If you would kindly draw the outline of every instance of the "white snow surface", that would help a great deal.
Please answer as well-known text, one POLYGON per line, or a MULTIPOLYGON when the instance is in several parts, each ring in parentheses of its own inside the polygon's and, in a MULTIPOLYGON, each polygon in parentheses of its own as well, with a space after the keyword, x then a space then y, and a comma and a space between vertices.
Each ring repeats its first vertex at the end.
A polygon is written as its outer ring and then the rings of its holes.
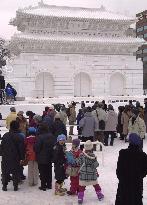
MULTIPOLYGON (((99 175, 99 179, 98 180, 103 192, 105 196, 104 200, 100 202, 98 201, 94 190, 92 186, 87 187, 85 193, 83 205, 98 205, 96 204, 104 205, 115 205, 115 198, 117 190, 118 181, 116 175, 116 169, 119 150, 123 148, 127 148, 128 144, 121 141, 117 138, 114 142, 114 147, 109 146, 104 148, 104 165, 102 165, 102 153, 100 152, 98 147, 95 153, 98 159, 99 163, 98 171, 99 175)), ((45 192, 39 190, 38 187, 40 184, 40 180, 38 186, 33 187, 29 187, 27 179, 25 180, 23 184, 19 185, 19 192, 13 192, 13 186, 12 182, 9 183, 7 192, 3 192, 1 189, 1 182, 0 185, 0 205, 57 205, 77 205, 77 196, 54 196, 54 185, 55 181, 54 176, 54 170, 53 173, 53 189, 45 192)), ((21 105, 16 105, 17 111, 22 110, 26 111, 32 108, 33 111, 37 111, 41 114, 42 111, 46 105, 45 104, 39 105, 32 105, 25 104, 21 105)), ((146 205, 147 203, 147 177, 144 180, 144 193, 143 204, 146 205)), ((10 106, 1 106, 0 112, 5 116, 9 113, 10 106)), ((65 187, 69 190, 70 181, 68 178, 65 182, 65 187)), ((145 138, 144 143, 144 151, 147 152, 147 141, 145 138)), ((27 167, 25 167, 24 173, 27 177, 27 167)), ((69 144, 67 149, 70 149, 69 144)), ((76 135, 76 128, 74 131, 76 135)), ((3 134, 5 132, 0 132, 3 134)))
MULTIPOLYGON (((114 205, 117 188, 118 181, 116 175, 116 169, 118 154, 120 149, 125 148, 129 145, 128 144, 123 142, 118 139, 115 139, 114 146, 105 147, 104 152, 105 159, 105 163, 102 167, 101 160, 101 152, 99 151, 94 152, 97 156, 100 165, 98 169, 99 175, 100 175, 98 180, 103 192, 105 196, 104 200, 100 202, 98 201, 94 190, 92 186, 87 187, 85 192, 84 203, 82 204, 89 205, 98 205, 96 204, 105 205, 114 205)), ((35 205, 59 205, 57 204, 64 205, 77 205, 77 196, 55 196, 54 193, 54 171, 53 173, 53 188, 52 190, 48 190, 45 192, 38 190, 38 186, 34 187, 29 187, 28 184, 27 180, 23 181, 25 182, 18 187, 20 188, 18 192, 14 192, 12 182, 8 184, 8 191, 4 193, 1 189, 1 183, 0 186, 0 205, 30 205, 28 204, 35 205)), ((147 178, 145 178, 144 181, 144 195, 143 204, 147 204, 147 178)), ((65 181, 65 186, 68 190, 69 188, 70 180, 68 179, 66 180, 65 181)), ((144 151, 146 151, 147 153, 147 142, 145 139, 144 144, 144 151)), ((24 172, 27 177, 27 167, 25 167, 25 171, 24 172)))

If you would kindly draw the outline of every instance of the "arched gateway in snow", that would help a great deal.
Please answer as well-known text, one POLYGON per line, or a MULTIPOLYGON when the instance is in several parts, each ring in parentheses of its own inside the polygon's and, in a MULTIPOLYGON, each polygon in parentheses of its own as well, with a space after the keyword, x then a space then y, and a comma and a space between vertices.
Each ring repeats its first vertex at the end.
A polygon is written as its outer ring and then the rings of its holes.
POLYGON ((74 79, 74 96, 80 97, 79 96, 85 97, 90 96, 91 96, 92 92, 91 80, 88 74, 83 72, 81 72, 77 74, 74 79))
POLYGON ((94 8, 84 8, 87 4, 80 5, 78 0, 73 1, 77 7, 71 7, 71 2, 68 0, 68 6, 65 6, 64 1, 58 0, 58 5, 48 5, 43 3, 43 1, 39 2, 37 6, 20 9, 16 12, 16 17, 11 20, 10 24, 18 28, 19 33, 12 36, 10 44, 11 52, 18 55, 13 64, 13 72, 11 76, 6 77, 6 82, 17 83, 17 88, 18 96, 32 96, 33 90, 39 90, 38 97, 67 96, 86 96, 90 95, 94 96, 103 95, 135 95, 143 93, 143 67, 141 61, 136 61, 136 57, 132 55, 142 43, 142 40, 131 36, 128 37, 127 32, 131 24, 135 22, 135 19, 108 11, 104 7, 96 8, 97 0, 92 0, 90 6, 94 8), (126 82, 125 87, 123 79, 120 75, 114 75, 111 79, 112 83, 108 82, 112 73, 124 73, 126 82), (41 74, 36 78, 34 73, 45 72, 41 74), (44 71, 41 71, 40 68, 48 68, 44 71), (50 71, 54 77, 54 79, 49 75, 50 71), (86 74, 89 73, 90 77, 86 74), (75 76, 78 72, 79 74, 75 76))
POLYGON ((110 79, 110 94, 113 96, 120 96, 125 95, 125 80, 124 76, 120 73, 116 73, 112 75, 110 79))
POLYGON ((54 82, 53 78, 51 74, 47 72, 43 72, 41 73, 40 73, 37 75, 35 83, 36 97, 42 97, 46 98, 50 97, 54 97, 54 82))

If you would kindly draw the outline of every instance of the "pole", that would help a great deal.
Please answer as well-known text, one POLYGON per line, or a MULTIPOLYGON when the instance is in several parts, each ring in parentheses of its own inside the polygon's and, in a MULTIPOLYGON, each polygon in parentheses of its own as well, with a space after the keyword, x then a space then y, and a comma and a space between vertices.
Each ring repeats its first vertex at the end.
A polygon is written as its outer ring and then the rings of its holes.
POLYGON ((45 76, 44 74, 45 74, 43 71, 43 99, 45 97, 45 93, 44 88, 45 90, 45 84, 44 86, 45 80, 44 81, 45 76))

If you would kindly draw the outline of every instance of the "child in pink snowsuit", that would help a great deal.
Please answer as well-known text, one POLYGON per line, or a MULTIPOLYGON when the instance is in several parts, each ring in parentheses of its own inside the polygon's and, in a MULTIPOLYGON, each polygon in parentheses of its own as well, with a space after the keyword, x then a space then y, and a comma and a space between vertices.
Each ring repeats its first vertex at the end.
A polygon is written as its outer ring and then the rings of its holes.
MULTIPOLYGON (((70 182, 71 180, 70 187, 70 191, 67 191, 67 194, 70 195, 76 195, 78 193, 79 187, 79 169, 76 168, 78 168, 77 164, 73 164, 75 165, 70 165, 77 170, 77 175, 75 176, 70 176, 70 182)), ((80 155, 82 152, 79 148, 80 142, 80 140, 78 139, 74 139, 72 142, 72 148, 70 152, 72 153, 74 158, 77 159, 80 155)))

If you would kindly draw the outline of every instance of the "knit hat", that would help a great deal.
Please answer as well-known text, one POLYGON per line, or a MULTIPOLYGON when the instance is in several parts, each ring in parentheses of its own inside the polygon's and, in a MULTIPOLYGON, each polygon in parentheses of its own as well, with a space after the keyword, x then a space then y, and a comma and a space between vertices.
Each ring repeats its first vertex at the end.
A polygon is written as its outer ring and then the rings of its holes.
POLYGON ((57 142, 62 141, 66 141, 66 136, 63 134, 59 135, 58 134, 57 141, 57 142))
POLYGON ((22 115, 23 117, 24 112, 22 111, 20 111, 16 114, 18 115, 22 115))
POLYGON ((135 133, 131 133, 129 136, 129 143, 133 145, 139 145, 137 146, 141 145, 141 138, 135 133))
POLYGON ((11 107, 10 110, 12 112, 16 112, 16 108, 15 107, 11 107))
POLYGON ((86 141, 84 145, 84 149, 88 151, 88 150, 92 150, 93 148, 93 143, 89 140, 87 141, 86 141))
POLYGON ((43 121, 42 120, 42 117, 39 115, 37 114, 33 116, 33 119, 38 121, 39 122, 43 121))
POLYGON ((49 110, 54 110, 54 104, 53 106, 52 104, 48 106, 49 108, 49 110))
POLYGON ((36 133, 36 129, 33 127, 29 127, 28 130, 29 134, 35 134, 36 133))
POLYGON ((109 110, 114 110, 113 105, 109 104, 108 107, 109 110))
POLYGON ((55 116, 55 119, 60 119, 60 114, 58 112, 55 116))
POLYGON ((76 146, 77 147, 79 147, 80 143, 80 140, 78 139, 73 139, 72 142, 72 144, 76 146))

